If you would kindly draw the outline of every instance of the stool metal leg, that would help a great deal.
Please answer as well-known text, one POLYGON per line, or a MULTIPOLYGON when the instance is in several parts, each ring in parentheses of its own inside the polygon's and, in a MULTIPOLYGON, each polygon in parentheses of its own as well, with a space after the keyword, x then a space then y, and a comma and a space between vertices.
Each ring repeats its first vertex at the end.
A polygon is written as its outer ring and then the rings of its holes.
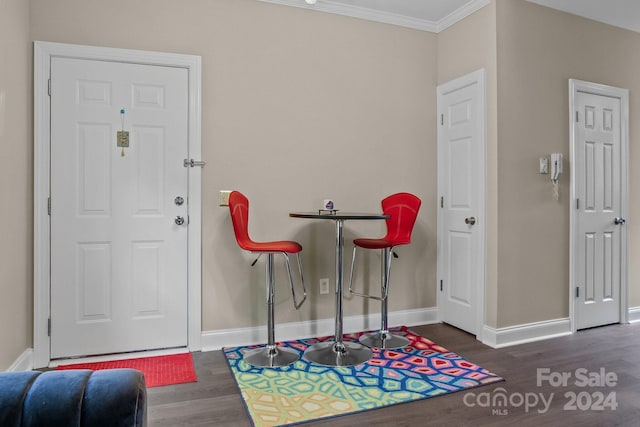
POLYGON ((382 263, 381 281, 382 285, 381 294, 385 296, 381 301, 381 327, 379 331, 363 335, 358 339, 361 343, 369 347, 373 347, 385 349, 392 349, 404 347, 410 343, 407 338, 388 332, 388 294, 390 278, 391 258, 392 248, 385 248, 380 251, 382 251, 382 263))
POLYGON ((266 268, 267 306, 268 321, 267 325, 268 331, 268 342, 266 346, 246 352, 242 360, 253 366, 260 367, 276 367, 287 366, 293 363, 299 359, 299 354, 294 350, 287 348, 276 346, 275 342, 274 321, 274 309, 275 289, 273 253, 267 253, 266 268))

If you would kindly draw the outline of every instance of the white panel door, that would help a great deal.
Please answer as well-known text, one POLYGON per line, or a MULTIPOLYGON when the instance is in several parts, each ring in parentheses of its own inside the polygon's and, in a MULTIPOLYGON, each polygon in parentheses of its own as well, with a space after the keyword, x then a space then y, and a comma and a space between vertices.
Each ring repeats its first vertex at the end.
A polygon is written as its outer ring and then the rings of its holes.
POLYGON ((577 329, 585 328, 620 322, 621 262, 621 237, 624 224, 622 217, 621 172, 621 102, 619 98, 581 92, 577 92, 575 100, 576 113, 575 132, 575 195, 577 199, 577 229, 575 240, 576 261, 574 274, 576 286, 575 320, 577 329))
POLYGON ((484 250, 485 147, 484 140, 484 73, 480 71, 445 84, 438 87, 438 110, 439 114, 438 139, 438 185, 440 197, 439 221, 439 255, 438 266, 439 286, 438 305, 441 320, 476 335, 481 333, 483 320, 485 255, 484 250))
POLYGON ((51 60, 51 358, 57 358, 187 346, 187 170, 182 163, 187 156, 188 86, 187 69, 56 57, 51 60), (116 133, 123 129, 129 132, 129 148, 117 147, 116 133), (179 216, 186 219, 181 226, 174 220, 179 216), (176 196, 185 199, 182 205, 175 203, 176 196))

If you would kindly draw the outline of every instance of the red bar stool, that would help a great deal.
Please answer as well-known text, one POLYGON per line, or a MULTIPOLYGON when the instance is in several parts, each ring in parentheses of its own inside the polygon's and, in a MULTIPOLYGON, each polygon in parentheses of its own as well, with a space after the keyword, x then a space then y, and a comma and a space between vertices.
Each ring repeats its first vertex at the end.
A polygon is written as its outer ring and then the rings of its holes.
POLYGON ((397 254, 392 250, 395 246, 407 244, 411 242, 411 235, 421 203, 420 199, 411 193, 397 193, 382 199, 382 208, 384 214, 390 215, 390 219, 386 219, 387 233, 383 238, 358 238, 353 241, 354 245, 350 275, 349 292, 356 295, 381 301, 381 327, 379 331, 363 335, 358 340, 363 344, 370 347, 389 349, 404 347, 410 342, 404 337, 393 334, 388 331, 388 296, 390 280, 391 260, 391 254, 397 258, 397 254), (368 249, 380 249, 382 258, 381 273, 381 296, 375 296, 353 291, 353 278, 357 247, 368 249))
POLYGON ((280 253, 284 256, 292 292, 294 307, 298 310, 305 300, 307 295, 302 272, 302 264, 299 254, 302 249, 301 245, 294 241, 255 242, 248 235, 248 221, 249 201, 243 194, 237 191, 232 191, 229 197, 229 207, 235 235, 238 244, 242 249, 260 254, 252 264, 253 267, 261 254, 267 254, 266 267, 266 276, 268 319, 268 342, 266 346, 245 353, 243 359, 251 365, 261 367, 272 367, 287 366, 299 359, 299 353, 291 349, 280 347, 275 344, 274 321, 274 301, 275 293, 274 266, 274 255, 280 253), (298 303, 292 276, 290 263, 288 254, 296 253, 303 291, 303 299, 298 303))

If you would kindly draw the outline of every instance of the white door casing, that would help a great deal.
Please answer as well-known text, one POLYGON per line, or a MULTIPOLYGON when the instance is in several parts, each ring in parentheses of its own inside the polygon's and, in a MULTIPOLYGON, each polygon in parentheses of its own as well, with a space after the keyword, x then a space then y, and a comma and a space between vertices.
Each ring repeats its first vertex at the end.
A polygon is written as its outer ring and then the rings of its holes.
POLYGON ((51 63, 51 358, 63 358, 187 346, 187 223, 176 224, 175 217, 188 218, 187 187, 188 171, 182 163, 188 157, 187 104, 188 74, 185 68, 55 57, 51 63), (129 146, 120 148, 117 143, 117 131, 129 131, 129 146), (173 201, 179 196, 185 201, 179 205, 173 201))
MULTIPOLYGON (((159 135, 159 126, 142 126, 135 129, 130 128, 132 145, 135 138, 142 142, 137 148, 146 147, 146 155, 140 156, 133 148, 125 149, 125 157, 110 160, 122 160, 138 163, 127 172, 117 171, 115 175, 122 173, 121 179, 134 182, 140 177, 146 188, 152 190, 158 182, 150 176, 155 173, 144 160, 160 154, 163 158, 178 156, 177 162, 182 163, 185 158, 200 158, 201 149, 200 126, 200 58, 196 56, 59 44, 55 43, 35 42, 34 81, 35 196, 34 203, 35 217, 34 244, 35 248, 34 271, 34 367, 46 367, 52 357, 51 348, 52 343, 48 334, 51 304, 55 308, 57 303, 51 293, 52 279, 51 271, 56 274, 56 267, 50 263, 55 260, 57 249, 50 250, 50 242, 55 244, 57 224, 52 231, 48 209, 49 188, 56 185, 51 179, 51 175, 57 172, 48 166, 68 159, 70 163, 76 160, 82 150, 71 149, 69 153, 51 152, 51 107, 48 94, 52 64, 79 61, 130 66, 134 69, 148 66, 169 69, 186 74, 188 82, 183 89, 187 110, 185 121, 188 152, 174 153, 160 153, 150 149, 159 135)), ((184 215, 189 226, 182 229, 181 245, 188 250, 189 255, 185 265, 179 268, 182 272, 182 281, 188 283, 184 306, 188 309, 187 319, 180 328, 187 328, 186 343, 191 351, 200 349, 201 325, 201 199, 201 168, 186 168, 181 164, 183 180, 188 180, 184 196, 186 207, 188 202, 188 215, 184 215)), ((137 250, 136 264, 149 263, 163 252, 157 244, 158 239, 149 237, 149 232, 136 223, 135 230, 140 232, 134 246, 137 250)), ((138 86, 139 101, 153 101, 161 98, 157 90, 160 85, 138 86)), ((85 254, 94 254, 85 261, 97 260, 95 255, 108 246, 102 236, 96 240, 103 242, 95 247, 84 246, 85 254)), ((138 309, 147 312, 137 318, 158 316, 151 313, 151 299, 138 299, 138 309)), ((160 215, 144 208, 132 216, 146 217, 145 225, 150 223, 149 218, 160 215)), ((91 117, 82 119, 79 134, 93 127, 82 127, 95 121, 91 117)), ((120 130, 119 110, 123 105, 114 105, 117 125, 116 130, 120 130)), ((162 183, 170 192, 174 192, 174 178, 162 183)), ((174 224, 168 234, 180 235, 180 228, 174 224)), ((158 201, 147 199, 142 201, 148 208, 158 201)), ((100 197, 89 201, 97 207, 100 203, 100 197)), ((133 204, 130 199, 119 204, 123 206, 133 204)), ((103 147, 92 153, 88 151, 83 153, 98 155, 103 147)), ((89 308, 101 310, 94 303, 89 304, 89 308)), ((77 209, 75 202, 65 201, 74 205, 66 208, 77 209)), ((100 319, 84 319, 99 324, 100 319)), ((131 269, 126 273, 130 276, 136 273, 131 269)), ((141 281, 149 285, 153 282, 147 279, 141 281)), ((139 116, 139 123, 144 123, 145 118, 139 116)), ((127 113, 125 107, 125 128, 127 124, 127 113)), ((90 198, 99 193, 91 191, 90 198)), ((59 208, 53 200, 54 211, 59 208)), ((129 101, 137 96, 129 94, 129 101)), ((58 224, 65 224, 61 216, 58 224)), ((154 108, 147 108, 145 115, 154 108)), ((94 213, 94 217, 106 216, 94 213)), ((77 253, 64 255, 75 257, 77 253)), ((108 209, 117 209, 115 204, 108 209)), ((166 212, 170 216, 176 212, 166 212)))
POLYGON ((621 322, 626 322, 627 264, 627 230, 626 221, 628 201, 627 182, 628 124, 628 90, 575 80, 569 80, 570 96, 571 162, 573 166, 571 177, 571 255, 570 306, 573 330, 621 322))
POLYGON ((479 70, 439 86, 437 90, 438 128, 438 192, 439 196, 438 223, 438 312, 440 320, 476 335, 477 339, 481 340, 484 327, 485 255, 485 164, 486 160, 485 145, 485 70, 479 70))

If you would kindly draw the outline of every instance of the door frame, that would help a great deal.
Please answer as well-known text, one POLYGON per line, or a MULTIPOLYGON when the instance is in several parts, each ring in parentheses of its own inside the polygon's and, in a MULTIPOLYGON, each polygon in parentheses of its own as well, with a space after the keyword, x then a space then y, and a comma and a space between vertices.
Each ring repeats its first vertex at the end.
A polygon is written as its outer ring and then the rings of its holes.
MULTIPOLYGON (((574 79, 569 79, 569 119, 570 141, 570 165, 575 166, 575 159, 576 131, 575 127, 576 105, 576 97, 579 92, 616 98, 620 100, 621 131, 620 129, 621 145, 621 197, 620 216, 628 219, 629 189, 629 177, 628 173, 629 167, 629 144, 628 140, 629 128, 629 93, 627 89, 574 79)), ((578 222, 576 204, 576 168, 571 166, 570 181, 570 256, 569 305, 571 329, 572 333, 576 333, 576 286, 575 279, 576 257, 576 243, 578 222)), ((628 239, 629 229, 627 225, 621 228, 621 240, 620 303, 620 323, 628 323, 628 239)))
MULTIPOLYGON (((49 86, 51 57, 58 57, 131 63, 185 68, 188 73, 188 145, 189 158, 201 159, 201 56, 88 46, 35 41, 34 46, 34 262, 33 365, 37 368, 47 367, 50 362, 50 276, 51 234, 49 208, 50 186, 50 107, 49 86)), ((188 191, 189 211, 187 284, 188 324, 187 341, 189 351, 201 350, 201 173, 201 167, 190 167, 188 171, 188 191)))
MULTIPOLYGON (((479 89, 478 108, 480 112, 478 141, 481 153, 480 178, 479 185, 482 189, 482 194, 479 199, 478 213, 481 219, 479 222, 477 231, 481 240, 482 253, 478 262, 481 272, 479 280, 480 285, 476 295, 477 310, 476 315, 476 339, 480 341, 484 340, 485 318, 486 268, 487 257, 486 234, 487 217, 486 212, 486 121, 487 116, 486 97, 486 86, 485 69, 483 68, 441 84, 437 88, 437 121, 442 113, 441 97, 445 93, 477 83, 479 89)), ((444 269, 443 262, 442 242, 445 234, 442 208, 437 208, 437 240, 438 244, 437 277, 439 282, 444 269)), ((443 188, 446 165, 442 158, 441 150, 442 138, 439 125, 438 129, 437 142, 438 151, 437 162, 437 184, 438 198, 444 194, 445 188, 443 188)), ((441 291, 437 290, 438 321, 442 321, 442 314, 443 296, 441 291)))

